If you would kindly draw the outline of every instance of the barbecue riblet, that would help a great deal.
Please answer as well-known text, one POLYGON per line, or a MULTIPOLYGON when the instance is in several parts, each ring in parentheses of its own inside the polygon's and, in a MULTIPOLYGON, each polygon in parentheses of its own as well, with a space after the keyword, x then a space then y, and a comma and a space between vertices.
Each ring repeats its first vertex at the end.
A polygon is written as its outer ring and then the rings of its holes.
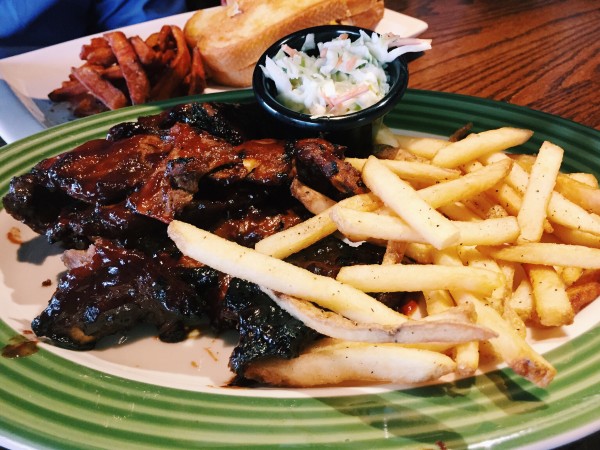
POLYGON ((178 264, 178 260, 166 254, 153 258, 141 252, 121 247, 108 240, 97 240, 82 258, 82 262, 71 268, 59 281, 59 286, 46 308, 32 323, 32 329, 39 336, 45 336, 61 346, 80 350, 93 348, 99 339, 117 333, 123 333, 141 323, 155 325, 161 341, 176 342, 185 338, 187 325, 196 325, 206 309, 206 301, 202 296, 202 292, 208 292, 217 282, 217 272, 206 267, 188 267, 178 264))
MULTIPOLYGON (((359 173, 343 160, 343 148, 318 138, 282 140, 284 129, 273 131, 272 124, 257 112, 256 105, 229 105, 217 103, 195 103, 178 106, 165 112, 114 126, 105 140, 90 141, 71 151, 38 163, 29 173, 13 178, 3 202, 7 212, 53 242, 61 242, 66 248, 84 249, 93 243, 86 253, 71 253, 68 268, 48 306, 32 323, 35 332, 69 348, 86 349, 108 334, 122 333, 139 323, 155 324, 162 340, 183 340, 188 326, 194 326, 202 315, 208 316, 215 327, 237 327, 244 338, 231 364, 242 377, 244 368, 251 359, 267 356, 292 357, 306 344, 315 337, 267 302, 257 289, 235 282, 230 290, 231 278, 208 268, 192 264, 182 258, 166 234, 166 226, 173 219, 183 220, 249 247, 264 237, 287 228, 307 218, 309 214, 291 194, 289 187, 295 177, 338 198, 365 192, 359 173), (289 321, 290 327, 272 327, 262 314, 277 318, 278 323, 289 321), (259 351, 253 350, 252 339, 260 339, 271 342, 259 351)), ((344 259, 330 262, 333 268, 342 264, 344 259)))

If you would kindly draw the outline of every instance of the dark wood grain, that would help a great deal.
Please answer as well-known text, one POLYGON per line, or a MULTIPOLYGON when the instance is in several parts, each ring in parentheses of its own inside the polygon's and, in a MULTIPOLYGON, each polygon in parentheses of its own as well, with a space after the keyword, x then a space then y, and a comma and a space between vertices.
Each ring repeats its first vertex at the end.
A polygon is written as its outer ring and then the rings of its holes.
POLYGON ((569 119, 600 130, 600 2, 596 0, 497 0, 493 1, 467 0, 386 0, 386 7, 426 21, 430 27, 421 37, 433 38, 433 49, 411 63, 409 87, 478 96, 525 106, 569 119))

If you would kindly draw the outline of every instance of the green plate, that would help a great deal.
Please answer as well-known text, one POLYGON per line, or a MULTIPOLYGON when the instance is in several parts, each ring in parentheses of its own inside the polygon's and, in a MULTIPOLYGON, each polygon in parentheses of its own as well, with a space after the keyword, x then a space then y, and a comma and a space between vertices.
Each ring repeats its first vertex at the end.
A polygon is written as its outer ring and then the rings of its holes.
MULTIPOLYGON (((579 314, 574 325, 565 328, 565 334, 549 334, 534 344, 557 367, 558 375, 548 389, 541 389, 513 374, 510 369, 498 369, 468 379, 411 389, 389 387, 317 390, 233 390, 216 386, 201 388, 180 384, 158 360, 156 382, 117 362, 96 365, 93 355, 72 357, 43 345, 34 356, 12 359, 0 357, 0 446, 12 448, 186 448, 228 447, 263 448, 271 447, 418 448, 477 448, 555 447, 600 429, 600 308, 594 303, 579 314)), ((532 129, 536 134, 522 149, 533 153, 545 139, 565 148, 564 170, 600 172, 600 132, 560 118, 513 105, 470 97, 411 89, 385 121, 394 128, 447 136, 467 122, 473 122, 475 132, 507 125, 532 129)), ((183 100, 178 100, 124 109, 61 125, 0 149, 0 194, 5 195, 10 177, 26 171, 40 159, 67 150, 91 138, 102 137, 111 125, 159 111, 183 100)), ((50 296, 51 290, 37 290, 41 298, 32 299, 21 292, 23 283, 38 286, 37 275, 45 260, 24 255, 29 247, 10 244, 6 238, 0 245, 0 346, 4 347, 15 335, 22 333, 50 296), (27 259, 30 269, 20 270, 21 259, 27 259)), ((241 101, 253 98, 248 90, 202 96, 202 100, 241 101)), ((1 210, 0 227, 4 237, 12 225, 1 210)), ((168 348, 174 352, 183 345, 175 344, 168 348)))

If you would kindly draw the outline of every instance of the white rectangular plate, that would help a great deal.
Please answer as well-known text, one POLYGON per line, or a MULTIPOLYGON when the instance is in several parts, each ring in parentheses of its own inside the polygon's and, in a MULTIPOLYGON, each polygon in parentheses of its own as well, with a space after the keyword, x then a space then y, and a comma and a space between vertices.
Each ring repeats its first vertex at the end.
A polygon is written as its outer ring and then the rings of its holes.
MULTIPOLYGON (((9 143, 56 125, 75 119, 65 105, 52 103, 47 96, 52 90, 60 86, 62 82, 67 79, 71 67, 79 67, 82 63, 79 57, 80 48, 89 42, 92 36, 88 36, 59 44, 0 60, 0 136, 5 142, 9 143)), ((383 18, 375 30, 379 32, 391 32, 406 37, 414 37, 424 32, 428 27, 426 23, 418 19, 386 9, 383 18)), ((183 26, 194 12, 190 12, 120 28, 129 36, 136 35, 145 38, 152 33, 160 30, 161 26, 165 24, 183 26)), ((205 93, 221 91, 229 88, 210 86, 205 93)))

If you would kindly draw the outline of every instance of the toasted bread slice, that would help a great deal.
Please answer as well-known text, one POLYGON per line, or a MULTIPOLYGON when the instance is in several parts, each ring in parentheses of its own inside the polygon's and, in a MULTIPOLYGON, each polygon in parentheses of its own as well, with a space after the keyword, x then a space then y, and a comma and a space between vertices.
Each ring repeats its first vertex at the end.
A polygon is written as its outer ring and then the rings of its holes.
POLYGON ((371 29, 375 27, 384 14, 384 0, 238 0, 226 6, 197 11, 185 25, 184 32, 189 44, 199 48, 211 78, 219 84, 241 87, 250 86, 253 69, 258 59, 271 44, 285 35, 304 28, 320 25, 335 23, 351 24, 371 29))

